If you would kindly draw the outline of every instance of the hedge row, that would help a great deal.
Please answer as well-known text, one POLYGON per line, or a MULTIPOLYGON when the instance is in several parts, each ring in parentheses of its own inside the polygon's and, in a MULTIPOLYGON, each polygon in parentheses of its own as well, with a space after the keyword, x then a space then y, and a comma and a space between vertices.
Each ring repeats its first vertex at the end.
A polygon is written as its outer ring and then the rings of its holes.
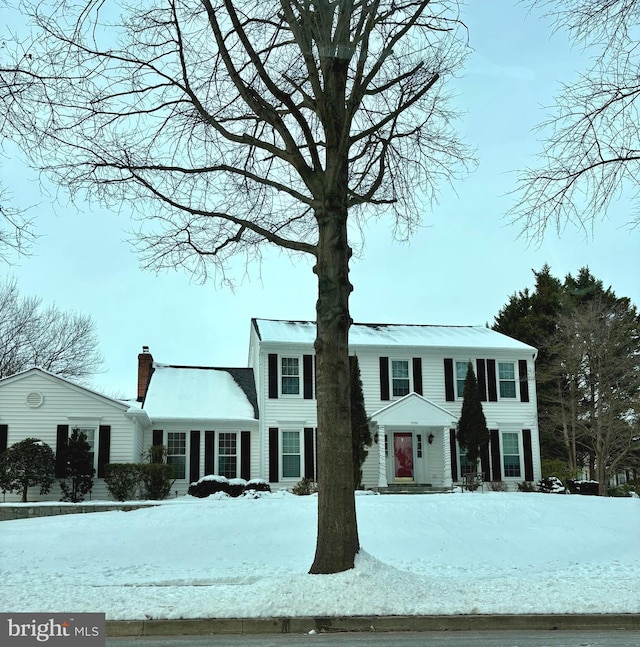
POLYGON ((175 481, 172 467, 164 463, 111 463, 106 465, 105 472, 105 482, 112 497, 117 500, 122 501, 132 500, 139 498, 146 500, 159 500, 164 499, 168 496, 175 481))
POLYGON ((215 475, 208 475, 195 482, 191 483, 188 490, 188 494, 195 497, 204 498, 220 492, 233 497, 237 497, 246 494, 256 492, 272 492, 268 483, 261 479, 255 479, 248 481, 239 478, 229 479, 223 476, 215 475))

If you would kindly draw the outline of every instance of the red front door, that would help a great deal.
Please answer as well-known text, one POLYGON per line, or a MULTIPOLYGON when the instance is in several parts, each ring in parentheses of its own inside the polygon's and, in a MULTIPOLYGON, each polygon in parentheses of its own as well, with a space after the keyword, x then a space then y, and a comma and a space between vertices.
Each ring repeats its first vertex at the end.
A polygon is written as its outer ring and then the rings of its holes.
POLYGON ((394 458, 394 473, 396 479, 413 480, 414 476, 413 459, 413 437, 412 433, 402 433, 398 432, 393 434, 394 458))

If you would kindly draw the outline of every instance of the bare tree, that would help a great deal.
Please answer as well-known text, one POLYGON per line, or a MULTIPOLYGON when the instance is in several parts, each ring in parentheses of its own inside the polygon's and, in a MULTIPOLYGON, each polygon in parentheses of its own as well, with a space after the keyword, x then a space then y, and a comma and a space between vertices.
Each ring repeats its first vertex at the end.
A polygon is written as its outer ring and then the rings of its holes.
POLYGON ((593 66, 573 84, 564 85, 552 109, 553 116, 537 128, 543 137, 543 150, 539 164, 520 173, 517 191, 517 203, 510 215, 521 224, 528 237, 540 239, 550 225, 560 232, 570 222, 590 235, 595 221, 605 217, 613 200, 624 195, 636 201, 635 212, 627 223, 632 229, 640 224, 638 197, 640 170, 640 93, 638 31, 640 24, 640 0, 526 0, 531 7, 545 7, 553 19, 557 30, 567 30, 573 41, 595 55, 593 66))
POLYGON ((639 413, 640 369, 640 320, 635 308, 625 299, 619 299, 615 305, 607 304, 604 299, 598 298, 573 307, 559 319, 558 345, 562 348, 562 367, 567 388, 563 389, 562 407, 571 458, 576 461, 575 445, 582 445, 591 459, 592 478, 599 482, 599 494, 606 495, 609 479, 631 459, 637 434, 636 424, 639 413))
POLYGON ((43 308, 41 298, 21 296, 15 280, 9 280, 0 285, 0 379, 35 366, 64 377, 86 382, 99 371, 103 360, 99 352, 95 326, 91 318, 69 311, 62 311, 54 306, 43 308))
POLYGON ((408 236, 419 223, 421 208, 435 197, 439 181, 449 181, 470 162, 469 151, 457 140, 443 84, 463 62, 467 43, 456 0, 174 0, 124 5, 122 20, 109 0, 58 0, 52 8, 25 2, 22 10, 31 17, 37 37, 31 45, 33 70, 44 77, 59 77, 44 96, 32 95, 32 109, 43 108, 44 121, 23 139, 23 147, 34 154, 36 162, 74 195, 86 195, 112 207, 129 209, 139 217, 138 248, 146 267, 187 269, 203 281, 209 274, 229 282, 229 259, 236 254, 253 261, 265 243, 314 257, 318 286, 316 337, 319 489, 318 540, 311 573, 332 573, 352 568, 359 547, 353 491, 348 349, 351 243, 365 216, 387 214, 397 236, 408 236))

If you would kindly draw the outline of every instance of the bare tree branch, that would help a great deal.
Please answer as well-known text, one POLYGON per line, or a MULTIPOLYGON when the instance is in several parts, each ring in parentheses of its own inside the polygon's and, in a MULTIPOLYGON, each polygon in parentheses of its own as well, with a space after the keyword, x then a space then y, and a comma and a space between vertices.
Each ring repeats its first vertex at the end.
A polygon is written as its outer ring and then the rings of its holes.
POLYGON ((640 226, 640 115, 639 111, 640 83, 637 72, 640 64, 637 30, 640 25, 640 2, 636 0, 533 0, 529 5, 547 7, 557 30, 567 30, 575 42, 598 51, 592 68, 572 85, 564 85, 552 109, 553 116, 537 128, 543 139, 543 151, 539 156, 539 164, 520 172, 515 193, 516 203, 509 216, 521 225, 524 233, 528 238, 540 240, 550 226, 559 233, 570 223, 590 236, 595 223, 606 216, 611 204, 621 197, 635 204, 635 212, 626 223, 631 229, 640 226))

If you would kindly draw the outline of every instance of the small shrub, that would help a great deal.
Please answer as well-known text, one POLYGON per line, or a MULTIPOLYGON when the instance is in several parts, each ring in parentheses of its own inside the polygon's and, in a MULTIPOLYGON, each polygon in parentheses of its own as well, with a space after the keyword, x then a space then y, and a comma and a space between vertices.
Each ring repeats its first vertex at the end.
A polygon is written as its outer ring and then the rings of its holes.
POLYGON ((531 482, 527 481, 524 481, 517 484, 517 488, 519 492, 537 492, 537 489, 535 484, 531 482))
POLYGON ((492 481, 488 483, 490 491, 497 492, 508 492, 508 485, 503 481, 492 481))
POLYGON ((245 488, 245 492, 272 492, 268 482, 262 479, 253 479, 248 481, 245 488))
POLYGON ((303 478, 297 483, 292 487, 291 492, 295 495, 300 496, 304 496, 313 494, 317 492, 317 483, 311 479, 303 478))
POLYGON ((172 477, 173 473, 172 466, 162 463, 148 463, 139 465, 140 473, 140 478, 141 496, 143 499, 160 500, 167 498, 175 481, 172 477))
POLYGON ((637 498, 640 494, 640 485, 636 482, 627 482, 627 483, 614 487, 608 488, 608 496, 613 497, 632 497, 637 498))
POLYGON ((597 481, 587 481, 568 479, 567 482, 567 486, 571 494, 577 494, 594 496, 598 496, 599 484, 597 481))
POLYGON ((221 492, 228 495, 230 494, 230 486, 229 481, 226 477, 217 475, 207 475, 195 482, 191 483, 188 489, 188 494, 195 497, 204 498, 216 493, 221 492))
POLYGON ((126 501, 135 499, 139 490, 141 477, 139 464, 127 463, 116 464, 110 463, 105 466, 105 482, 110 493, 113 498, 120 501, 126 501))
POLYGON ((554 476, 549 476, 549 477, 541 479, 537 484, 538 491, 545 493, 566 494, 567 490, 560 479, 554 476))
POLYGON ((229 495, 234 498, 239 496, 244 493, 247 482, 246 480, 239 478, 229 479, 229 495))

